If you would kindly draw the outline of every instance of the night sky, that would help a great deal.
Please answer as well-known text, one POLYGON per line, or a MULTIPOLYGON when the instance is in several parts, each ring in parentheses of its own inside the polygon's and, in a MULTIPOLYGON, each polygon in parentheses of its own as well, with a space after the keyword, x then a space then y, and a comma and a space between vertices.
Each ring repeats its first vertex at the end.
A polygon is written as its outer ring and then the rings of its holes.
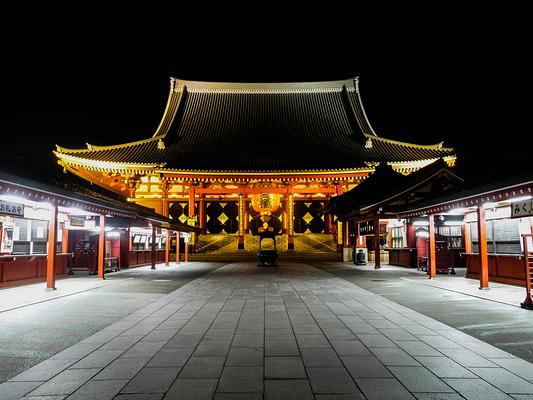
POLYGON ((184 27, 178 34, 140 28, 114 32, 106 30, 96 32, 98 24, 77 26, 71 22, 68 30, 44 31, 29 38, 9 41, 6 46, 1 80, 3 101, 0 129, 3 145, 1 151, 18 154, 29 161, 28 165, 38 164, 41 170, 58 171, 51 153, 56 143, 68 147, 84 147, 86 142, 102 145, 132 141, 150 137, 158 125, 166 104, 170 76, 190 80, 260 82, 336 80, 359 76, 363 103, 376 132, 382 137, 423 144, 443 143, 458 149, 462 170, 486 173, 500 165, 513 174, 520 172, 532 141, 530 128, 518 123, 527 108, 516 95, 525 83, 525 55, 520 45, 525 41, 518 30, 502 32, 489 26, 471 32, 448 23, 430 31, 430 20, 421 31, 389 33, 380 38, 368 31, 361 35, 345 26, 342 30, 320 29, 298 30, 275 36, 263 30, 249 27, 214 30, 204 39, 184 27), (249 36, 254 44, 245 43, 249 36))

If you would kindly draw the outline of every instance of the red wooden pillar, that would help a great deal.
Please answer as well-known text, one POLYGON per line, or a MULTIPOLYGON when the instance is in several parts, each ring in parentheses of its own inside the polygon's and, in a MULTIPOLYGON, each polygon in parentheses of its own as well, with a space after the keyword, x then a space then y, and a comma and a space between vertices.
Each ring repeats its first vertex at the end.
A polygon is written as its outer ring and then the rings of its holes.
POLYGON ((68 229, 66 229, 66 222, 63 222, 62 225, 62 241, 61 252, 64 253, 68 253, 68 229))
POLYGON ((379 214, 377 211, 374 215, 374 238, 375 260, 375 269, 379 269, 381 268, 380 251, 380 233, 379 218, 379 214))
POLYGON ((156 263, 156 229, 155 225, 152 225, 152 233, 151 252, 151 269, 156 269, 155 265, 156 263))
POLYGON ((287 202, 288 203, 287 208, 287 216, 288 222, 287 220, 288 232, 288 250, 294 250, 294 196, 291 192, 290 194, 289 192, 287 202))
POLYGON ((180 262, 180 233, 178 230, 176 233, 176 264, 179 264, 180 262))
POLYGON ((469 228, 468 223, 463 224, 464 240, 465 253, 469 254, 472 253, 472 244, 470 226, 469 228))
POLYGON ((48 254, 47 261, 47 283, 46 290, 56 290, 55 283, 55 269, 56 253, 57 231, 57 215, 58 213, 57 206, 53 205, 52 204, 49 222, 48 243, 47 250, 48 254))
POLYGON ((428 269, 429 279, 436 277, 436 249, 435 232, 434 215, 430 214, 428 217, 429 224, 428 228, 429 236, 429 264, 428 269))
POLYGON ((188 242, 185 242, 185 247, 184 258, 184 262, 188 262, 189 244, 188 242))
POLYGON ((332 214, 330 213, 328 213, 324 215, 325 221, 325 233, 327 234, 331 234, 332 232, 332 214))
POLYGON ((199 199, 198 214, 198 219, 199 227, 203 229, 206 227, 206 204, 205 199, 203 194, 201 194, 199 199))
POLYGON ((477 210, 477 214, 478 242, 479 263, 480 267, 480 289, 489 289, 489 280, 487 242, 486 227, 485 210, 484 206, 478 206, 477 210))
POLYGON ((244 234, 245 234, 249 233, 249 205, 248 200, 247 202, 245 197, 244 204, 244 234))
POLYGON ((170 229, 166 229, 166 233, 165 252, 165 265, 168 266, 169 266, 170 248, 170 229))
POLYGON ((242 193, 239 193, 238 198, 238 250, 244 250, 245 246, 244 245, 244 210, 244 197, 242 193))
POLYGON ((105 241, 105 215, 101 214, 99 217, 99 222, 100 228, 99 232, 98 253, 98 277, 101 279, 105 279, 104 275, 105 241))

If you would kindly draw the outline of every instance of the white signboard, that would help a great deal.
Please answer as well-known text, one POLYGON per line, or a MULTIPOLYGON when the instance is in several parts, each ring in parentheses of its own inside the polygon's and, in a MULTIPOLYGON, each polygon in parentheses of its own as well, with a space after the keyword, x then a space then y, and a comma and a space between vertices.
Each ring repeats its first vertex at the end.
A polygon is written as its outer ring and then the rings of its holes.
POLYGON ((519 218, 524 217, 533 216, 533 199, 529 199, 529 200, 520 201, 520 202, 511 203, 511 218, 519 218))
POLYGON ((0 214, 4 214, 13 215, 17 216, 24 217, 24 205, 22 204, 14 203, 3 201, 0 200, 0 214))

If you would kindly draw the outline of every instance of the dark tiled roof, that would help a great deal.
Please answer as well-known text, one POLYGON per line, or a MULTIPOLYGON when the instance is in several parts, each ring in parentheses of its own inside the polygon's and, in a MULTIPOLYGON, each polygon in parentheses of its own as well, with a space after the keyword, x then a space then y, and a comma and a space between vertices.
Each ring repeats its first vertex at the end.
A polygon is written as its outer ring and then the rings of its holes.
POLYGON ((436 145, 416 145, 384 139, 376 136, 364 112, 358 90, 357 80, 310 83, 272 84, 227 84, 171 80, 171 90, 166 110, 160 125, 153 137, 142 141, 113 146, 91 146, 87 149, 77 150, 58 148, 58 155, 68 155, 85 159, 123 163, 138 163, 154 165, 164 165, 164 169, 195 170, 237 170, 244 171, 341 169, 365 167, 367 162, 402 162, 432 159, 454 155, 454 150, 436 145), (365 144, 369 137, 372 141, 372 148, 366 148, 365 144), (166 147, 160 150, 162 140, 166 147))
MULTIPOLYGON (((386 207, 387 204, 401 196, 404 196, 424 185, 432 185, 436 178, 445 174, 453 184, 448 184, 446 188, 440 187, 432 187, 432 196, 443 195, 446 193, 456 192, 462 188, 464 183, 461 178, 450 172, 443 160, 440 159, 423 168, 406 176, 394 171, 391 167, 385 164, 381 164, 376 168, 375 172, 359 185, 340 196, 333 197, 325 208, 325 211, 333 212, 342 219, 353 215, 361 210, 369 209, 374 209, 380 206, 386 207)), ((405 206, 406 209, 411 207, 405 206)))

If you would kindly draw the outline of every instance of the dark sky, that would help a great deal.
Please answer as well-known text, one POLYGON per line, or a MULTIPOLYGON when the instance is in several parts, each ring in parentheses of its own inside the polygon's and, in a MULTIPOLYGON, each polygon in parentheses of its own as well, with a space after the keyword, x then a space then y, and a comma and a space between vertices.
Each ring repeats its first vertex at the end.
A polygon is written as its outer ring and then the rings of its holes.
POLYGON ((73 21, 64 29, 36 31, 27 39, 14 32, 6 45, 1 80, 3 101, 0 132, 5 149, 28 155, 45 167, 54 168, 51 153, 55 144, 82 148, 86 142, 97 144, 113 144, 145 138, 152 135, 158 124, 166 102, 170 76, 184 79, 216 81, 306 81, 342 79, 359 76, 363 102, 371 122, 379 136, 423 144, 442 142, 457 149, 463 158, 497 165, 496 157, 511 159, 525 156, 526 144, 532 144, 531 131, 517 122, 527 107, 516 96, 527 82, 522 28, 503 31, 490 22, 477 29, 468 21, 450 21, 433 27, 431 19, 419 29, 379 32, 374 28, 357 32, 341 20, 331 28, 314 24, 310 29, 264 29, 249 23, 245 26, 229 22, 212 27, 202 39, 197 25, 194 30, 181 26, 178 17, 175 23, 180 29, 154 30, 142 25, 110 30, 108 25, 100 27, 97 21, 79 26, 73 21))

